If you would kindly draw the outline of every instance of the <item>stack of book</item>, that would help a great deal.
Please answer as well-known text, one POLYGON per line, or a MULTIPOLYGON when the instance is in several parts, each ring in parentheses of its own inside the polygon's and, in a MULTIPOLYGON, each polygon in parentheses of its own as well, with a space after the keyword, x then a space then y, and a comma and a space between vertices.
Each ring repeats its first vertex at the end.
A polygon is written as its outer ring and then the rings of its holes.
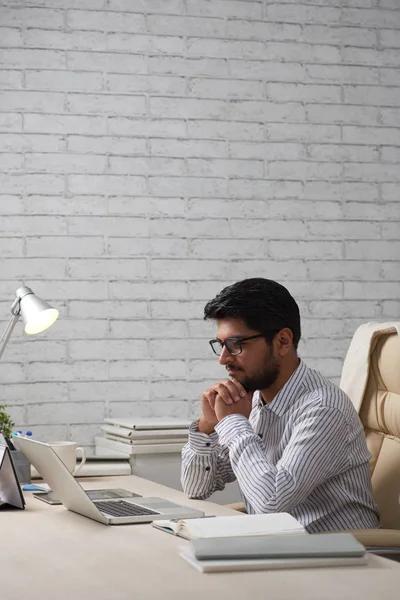
POLYGON ((101 427, 102 435, 95 438, 96 450, 105 449, 127 455, 138 454, 171 453, 180 452, 188 440, 188 429, 190 425, 190 421, 172 418, 108 418, 101 427))
POLYGON ((181 549, 180 555, 191 565, 201 572, 241 571, 325 567, 335 567, 366 565, 367 561, 366 549, 349 533, 327 533, 315 535, 309 535, 301 524, 288 513, 272 513, 267 514, 232 516, 210 518, 206 517, 187 520, 153 521, 153 526, 161 530, 190 540, 189 545, 181 549))
POLYGON ((243 571, 333 567, 353 567, 367 564, 367 556, 366 549, 349 533, 327 533, 315 535, 275 535, 191 540, 189 549, 184 549, 179 555, 200 572, 243 571))

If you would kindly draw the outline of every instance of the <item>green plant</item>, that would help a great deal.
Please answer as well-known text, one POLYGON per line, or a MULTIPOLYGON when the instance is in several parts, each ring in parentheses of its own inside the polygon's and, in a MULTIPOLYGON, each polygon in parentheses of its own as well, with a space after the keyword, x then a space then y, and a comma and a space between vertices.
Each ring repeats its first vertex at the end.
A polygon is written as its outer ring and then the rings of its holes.
POLYGON ((6 405, 0 405, 0 431, 4 434, 6 438, 11 438, 12 432, 12 427, 13 427, 15 423, 13 422, 11 418, 6 411, 6 405))

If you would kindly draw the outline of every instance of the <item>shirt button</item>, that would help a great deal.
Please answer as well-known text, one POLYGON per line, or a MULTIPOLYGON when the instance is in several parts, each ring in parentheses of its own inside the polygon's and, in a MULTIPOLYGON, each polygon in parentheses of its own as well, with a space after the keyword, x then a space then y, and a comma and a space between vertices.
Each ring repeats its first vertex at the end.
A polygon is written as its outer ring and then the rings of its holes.
POLYGON ((205 445, 208 447, 212 446, 211 445, 210 441, 209 443, 208 441, 205 445))
POLYGON ((210 471, 210 467, 209 466, 205 468, 206 471, 210 471))

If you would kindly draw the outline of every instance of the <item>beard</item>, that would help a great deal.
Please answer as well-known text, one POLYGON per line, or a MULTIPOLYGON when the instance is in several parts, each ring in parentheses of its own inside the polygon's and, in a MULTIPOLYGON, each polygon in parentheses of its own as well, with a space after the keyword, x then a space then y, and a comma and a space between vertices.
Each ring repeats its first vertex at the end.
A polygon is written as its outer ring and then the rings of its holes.
MULTIPOLYGON (((235 377, 242 385, 247 392, 253 392, 257 390, 262 390, 268 388, 275 383, 280 373, 279 365, 275 358, 270 357, 270 364, 262 369, 259 370, 248 376, 240 376, 240 369, 238 369, 238 373, 234 375, 235 377)), ((236 370, 231 365, 230 369, 236 370)))

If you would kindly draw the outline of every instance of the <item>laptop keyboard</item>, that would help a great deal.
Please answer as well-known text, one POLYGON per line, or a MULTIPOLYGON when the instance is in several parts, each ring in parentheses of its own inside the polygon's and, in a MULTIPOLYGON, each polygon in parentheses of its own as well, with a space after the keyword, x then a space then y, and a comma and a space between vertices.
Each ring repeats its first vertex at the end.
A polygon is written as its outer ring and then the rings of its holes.
POLYGON ((99 501, 95 503, 99 510, 110 515, 118 517, 134 516, 151 515, 157 515, 161 513, 142 507, 122 500, 118 501, 99 501))

